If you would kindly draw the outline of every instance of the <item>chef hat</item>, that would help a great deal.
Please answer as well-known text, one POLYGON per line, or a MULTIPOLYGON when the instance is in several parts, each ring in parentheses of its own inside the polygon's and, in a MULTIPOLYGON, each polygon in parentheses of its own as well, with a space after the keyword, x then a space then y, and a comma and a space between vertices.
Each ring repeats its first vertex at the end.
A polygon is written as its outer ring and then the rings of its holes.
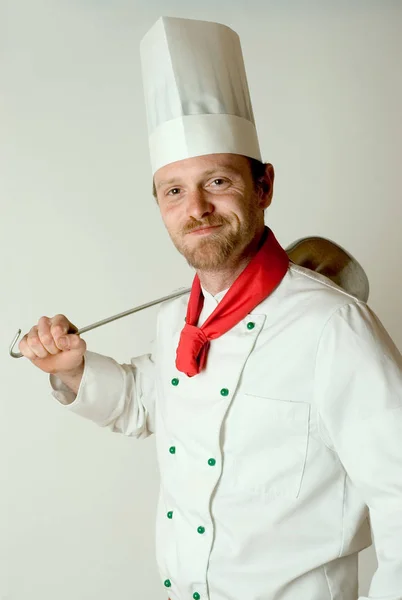
POLYGON ((260 151, 239 37, 235 32, 228 27, 217 23, 179 18, 161 17, 145 35, 140 47, 152 169, 153 173, 164 165, 187 158, 214 153, 234 153, 261 160, 260 151))

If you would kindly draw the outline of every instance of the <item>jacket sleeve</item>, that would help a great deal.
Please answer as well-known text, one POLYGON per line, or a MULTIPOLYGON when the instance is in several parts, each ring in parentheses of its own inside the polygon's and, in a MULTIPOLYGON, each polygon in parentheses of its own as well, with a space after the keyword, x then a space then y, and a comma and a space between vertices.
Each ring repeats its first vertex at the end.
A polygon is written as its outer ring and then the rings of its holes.
POLYGON ((321 336, 317 351, 314 393, 320 416, 322 430, 328 438, 330 444, 337 453, 351 481, 359 490, 369 510, 372 533, 377 555, 378 567, 373 577, 368 596, 359 600, 402 600, 402 357, 377 317, 365 304, 357 302, 340 307, 327 322, 321 336))
POLYGON ((92 421, 102 427, 107 427, 112 431, 135 437, 139 439, 147 437, 154 432, 154 420, 156 389, 154 360, 150 354, 131 359, 130 364, 120 364, 109 357, 87 351, 84 356, 85 366, 77 396, 55 376, 50 374, 50 384, 52 388, 52 394, 66 409, 92 421))

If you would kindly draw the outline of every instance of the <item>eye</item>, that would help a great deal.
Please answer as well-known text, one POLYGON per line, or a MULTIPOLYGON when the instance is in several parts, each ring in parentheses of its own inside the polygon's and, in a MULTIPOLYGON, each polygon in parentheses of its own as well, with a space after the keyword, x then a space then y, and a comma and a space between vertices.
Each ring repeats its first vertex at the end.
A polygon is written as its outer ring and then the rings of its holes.
POLYGON ((225 191, 230 187, 231 183, 232 182, 228 179, 223 177, 216 177, 212 180, 211 180, 208 186, 214 188, 218 191, 225 191))
POLYGON ((180 188, 176 187, 171 189, 167 192, 167 195, 176 195, 180 192, 180 188))

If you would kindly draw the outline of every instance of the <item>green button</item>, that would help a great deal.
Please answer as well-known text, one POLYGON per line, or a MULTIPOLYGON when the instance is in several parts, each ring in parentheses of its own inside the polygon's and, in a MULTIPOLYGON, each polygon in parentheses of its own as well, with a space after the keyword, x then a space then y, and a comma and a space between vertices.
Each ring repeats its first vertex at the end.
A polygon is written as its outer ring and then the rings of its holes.
POLYGON ((205 532, 205 528, 201 526, 197 528, 197 532, 200 534, 206 533, 205 532))
POLYGON ((200 600, 201 597, 199 593, 195 592, 193 595, 193 599, 196 600, 200 600))
POLYGON ((167 517, 170 519, 174 518, 173 517, 173 511, 169 511, 167 514, 167 517))
POLYGON ((229 392, 230 391, 226 388, 222 388, 220 392, 222 396, 228 396, 229 392))
POLYGON ((208 460, 208 464, 211 466, 215 466, 216 462, 217 461, 213 458, 211 458, 208 460))
POLYGON ((171 384, 174 386, 177 386, 179 384, 179 380, 178 378, 174 378, 171 380, 171 384))
POLYGON ((164 581, 164 586, 167 587, 171 587, 171 581, 168 579, 164 581))
POLYGON ((247 323, 247 327, 250 331, 251 330, 255 327, 255 323, 254 322, 251 322, 247 323))
POLYGON ((176 450, 176 447, 175 446, 171 446, 169 449, 169 451, 171 454, 175 454, 176 450))

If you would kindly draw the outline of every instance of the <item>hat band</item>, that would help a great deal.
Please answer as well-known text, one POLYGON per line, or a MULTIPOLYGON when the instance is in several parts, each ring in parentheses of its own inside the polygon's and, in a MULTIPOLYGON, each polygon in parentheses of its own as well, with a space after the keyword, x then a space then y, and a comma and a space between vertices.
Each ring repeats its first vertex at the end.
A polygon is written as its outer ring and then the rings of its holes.
POLYGON ((234 115, 222 114, 202 114, 200 115, 187 115, 165 122, 150 135, 149 140, 152 170, 153 174, 160 168, 168 164, 181 160, 197 156, 219 153, 231 153, 243 155, 254 159, 261 160, 258 138, 255 125, 246 119, 234 115))

